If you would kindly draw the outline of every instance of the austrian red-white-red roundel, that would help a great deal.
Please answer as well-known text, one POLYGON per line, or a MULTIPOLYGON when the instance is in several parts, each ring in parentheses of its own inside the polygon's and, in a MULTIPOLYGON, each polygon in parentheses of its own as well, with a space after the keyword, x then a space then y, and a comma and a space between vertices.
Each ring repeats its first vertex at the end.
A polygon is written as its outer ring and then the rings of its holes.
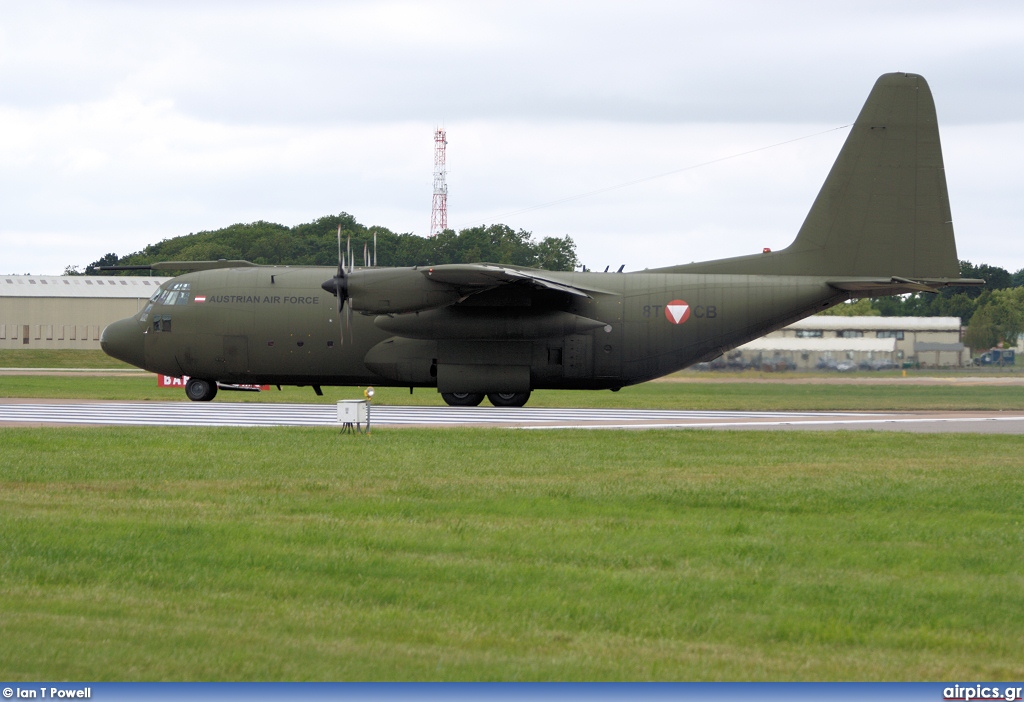
POLYGON ((690 307, 688 303, 682 300, 677 299, 666 304, 665 309, 665 316, 670 322, 677 325, 686 322, 690 315, 690 307))

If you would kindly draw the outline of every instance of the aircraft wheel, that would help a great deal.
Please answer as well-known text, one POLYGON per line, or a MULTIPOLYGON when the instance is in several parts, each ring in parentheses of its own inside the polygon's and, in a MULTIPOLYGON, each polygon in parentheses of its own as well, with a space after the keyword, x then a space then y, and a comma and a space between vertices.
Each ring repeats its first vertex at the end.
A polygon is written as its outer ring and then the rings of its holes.
POLYGON ((480 405, 484 397, 483 393, 441 393, 443 400, 450 406, 461 406, 474 407, 480 405))
POLYGON ((190 378, 186 385, 186 394, 189 399, 193 401, 210 401, 217 395, 217 382, 198 379, 194 378, 190 378))
POLYGON ((521 407, 525 405, 532 394, 528 391, 517 393, 489 393, 487 396, 492 405, 499 407, 521 407))

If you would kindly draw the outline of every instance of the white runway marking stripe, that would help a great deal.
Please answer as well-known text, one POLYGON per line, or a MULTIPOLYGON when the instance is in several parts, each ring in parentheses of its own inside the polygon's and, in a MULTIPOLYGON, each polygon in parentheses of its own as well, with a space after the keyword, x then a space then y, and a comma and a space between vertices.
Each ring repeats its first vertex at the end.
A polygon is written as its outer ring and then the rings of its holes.
MULTIPOLYGON (((373 406, 371 416, 373 427, 422 426, 453 426, 508 427, 526 429, 721 429, 804 430, 841 429, 917 431, 947 431, 1024 434, 1024 413, 971 413, 962 417, 944 413, 795 412, 697 411, 664 410, 461 407, 403 407, 373 406)), ((338 427, 336 405, 239 403, 137 402, 35 402, 23 403, 0 400, 0 424, 249 427, 298 426, 338 427)))
MULTIPOLYGON (((179 426, 337 426, 335 405, 317 405, 237 403, 186 403, 182 402, 136 403, 97 402, 60 404, 52 403, 0 404, 0 422, 17 423, 179 426)), ((466 424, 540 427, 547 424, 602 425, 613 423, 624 426, 646 424, 654 426, 704 422, 711 420, 737 421, 764 420, 806 420, 825 417, 837 419, 868 416, 856 413, 754 412, 642 410, 599 409, 403 407, 373 406, 371 412, 372 424, 378 426, 413 425, 453 425, 466 424)))

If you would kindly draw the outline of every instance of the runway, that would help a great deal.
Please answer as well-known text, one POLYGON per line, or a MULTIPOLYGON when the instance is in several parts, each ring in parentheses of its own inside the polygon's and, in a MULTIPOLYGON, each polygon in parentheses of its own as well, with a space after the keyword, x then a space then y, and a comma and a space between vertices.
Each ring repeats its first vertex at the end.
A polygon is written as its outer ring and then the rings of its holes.
MULTIPOLYGON (((467 426, 516 428, 531 430, 556 429, 718 429, 741 430, 875 430, 886 431, 995 433, 1024 434, 1024 412, 768 412, 529 408, 388 406, 372 406, 371 428, 467 426)), ((70 425, 252 427, 303 426, 339 427, 336 406, 328 404, 141 402, 42 401, 0 399, 0 426, 49 426, 70 425)))

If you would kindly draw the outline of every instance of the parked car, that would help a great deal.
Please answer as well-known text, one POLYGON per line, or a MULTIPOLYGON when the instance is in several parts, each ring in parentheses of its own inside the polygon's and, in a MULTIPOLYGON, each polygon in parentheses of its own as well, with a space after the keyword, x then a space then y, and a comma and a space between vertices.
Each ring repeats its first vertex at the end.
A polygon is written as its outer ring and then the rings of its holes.
POLYGON ((1006 366, 1007 365, 1015 365, 1015 351, 1012 349, 1001 349, 995 348, 988 351, 973 359, 973 365, 979 366, 990 365, 1006 366))
POLYGON ((796 370, 797 364, 788 358, 780 356, 773 356, 772 358, 762 360, 760 369, 764 372, 781 372, 785 371, 796 370))
POLYGON ((889 359, 873 359, 862 361, 859 365, 860 370, 870 370, 874 371, 887 370, 892 370, 897 368, 897 364, 889 359))

